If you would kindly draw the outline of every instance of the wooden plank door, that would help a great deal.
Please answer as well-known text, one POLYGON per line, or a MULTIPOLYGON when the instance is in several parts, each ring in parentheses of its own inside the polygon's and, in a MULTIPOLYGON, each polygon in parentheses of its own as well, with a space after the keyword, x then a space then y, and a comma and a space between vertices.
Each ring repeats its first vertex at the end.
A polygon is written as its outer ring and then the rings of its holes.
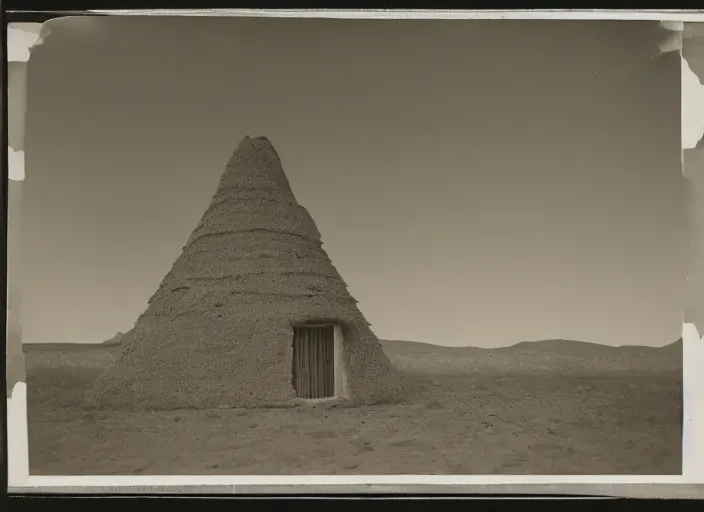
POLYGON ((298 397, 308 399, 334 397, 334 326, 328 326, 294 327, 293 354, 293 386, 298 397))

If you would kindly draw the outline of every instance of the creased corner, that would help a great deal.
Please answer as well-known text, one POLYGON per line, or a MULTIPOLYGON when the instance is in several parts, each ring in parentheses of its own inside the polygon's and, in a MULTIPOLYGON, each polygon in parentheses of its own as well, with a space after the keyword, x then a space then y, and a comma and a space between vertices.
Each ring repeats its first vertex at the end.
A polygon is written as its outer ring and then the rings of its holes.
MULTIPOLYGON (((704 24, 698 23, 687 23, 682 26, 681 37, 682 75, 682 143, 683 151, 694 149, 702 149, 698 146, 704 134, 704 87, 702 83, 704 75, 704 24)), ((686 177, 688 169, 686 165, 683 169, 686 177)))
POLYGON ((8 126, 9 180, 22 181, 25 175, 24 162, 24 150, 27 82, 27 67, 32 50, 43 43, 51 31, 47 24, 31 23, 13 23, 8 26, 7 44, 8 64, 8 126))
POLYGON ((664 30, 664 34, 658 45, 658 50, 655 57, 672 52, 680 52, 682 47, 682 35, 684 28, 684 23, 679 21, 660 21, 660 28, 664 30))
POLYGON ((35 23, 10 23, 7 28, 8 46, 8 62, 29 62, 32 50, 44 43, 51 33, 51 29, 48 23, 43 24, 35 23))

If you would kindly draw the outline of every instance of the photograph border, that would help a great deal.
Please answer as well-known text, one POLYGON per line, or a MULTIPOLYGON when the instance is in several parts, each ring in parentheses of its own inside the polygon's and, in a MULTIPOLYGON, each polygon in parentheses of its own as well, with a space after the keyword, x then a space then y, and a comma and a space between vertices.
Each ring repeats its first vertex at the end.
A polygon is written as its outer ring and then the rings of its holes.
MULTIPOLYGON (((164 489, 168 492, 179 492, 196 487, 202 492, 224 492, 251 493, 255 487, 260 492, 311 492, 311 488, 320 488, 320 492, 359 492, 345 489, 360 488, 374 492, 418 492, 419 487, 432 486, 440 492, 488 492, 502 492, 499 487, 505 488, 507 492, 525 492, 525 486, 550 492, 567 488, 588 486, 593 489, 620 486, 651 488, 663 484, 704 484, 704 438, 695 436, 694 432, 704 432, 704 350, 704 343, 696 325, 686 321, 683 315, 682 335, 683 345, 684 429, 682 439, 682 475, 368 475, 293 475, 289 476, 249 475, 231 476, 201 475, 67 476, 38 476, 29 474, 26 407, 26 381, 15 384, 7 404, 7 433, 8 485, 11 492, 56 492, 59 488, 67 492, 121 492, 132 489, 164 489)), ((627 11, 623 10, 559 11, 456 11, 444 10, 403 11, 359 10, 339 11, 317 10, 198 9, 191 10, 90 10, 85 15, 156 16, 186 16, 379 19, 488 19, 613 20, 656 20, 673 35, 666 51, 679 51, 688 47, 688 38, 704 37, 704 25, 695 31, 694 26, 704 21, 704 11, 627 11)), ((32 48, 50 36, 50 21, 45 23, 9 23, 7 30, 7 61, 29 63, 32 48)), ((9 154, 14 154, 3 171, 3 179, 24 174, 24 155, 21 149, 8 147, 9 154)), ((691 104, 691 98, 682 97, 683 107, 701 112, 701 124, 704 128, 704 104, 691 104)), ((24 101, 24 90, 6 101, 24 101)), ((688 152, 695 149, 683 147, 684 163, 688 152)), ((700 42, 701 49, 692 49, 704 54, 704 45, 700 42)))

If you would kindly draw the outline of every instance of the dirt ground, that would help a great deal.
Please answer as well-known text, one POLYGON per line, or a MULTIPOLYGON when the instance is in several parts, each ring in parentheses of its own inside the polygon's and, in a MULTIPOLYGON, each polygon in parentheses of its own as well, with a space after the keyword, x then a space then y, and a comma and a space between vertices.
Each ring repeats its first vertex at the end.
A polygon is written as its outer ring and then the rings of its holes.
POLYGON ((304 406, 288 409, 256 410, 231 409, 136 413, 85 410, 80 407, 82 391, 102 371, 101 364, 54 367, 37 367, 28 369, 28 405, 30 472, 37 475, 136 474, 588 474, 681 474, 682 371, 587 373, 568 375, 558 372, 507 376, 500 372, 443 374, 404 370, 409 395, 404 404, 350 409, 304 406))

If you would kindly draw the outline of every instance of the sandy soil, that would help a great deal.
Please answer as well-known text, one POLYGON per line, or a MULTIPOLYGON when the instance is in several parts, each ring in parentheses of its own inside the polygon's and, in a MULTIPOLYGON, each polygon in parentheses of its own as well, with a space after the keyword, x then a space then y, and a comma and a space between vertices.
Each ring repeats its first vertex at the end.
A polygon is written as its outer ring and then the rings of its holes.
POLYGON ((386 352, 403 371, 409 392, 405 404, 352 409, 302 406, 290 409, 258 410, 226 409, 219 410, 122 413, 81 409, 82 392, 113 358, 103 350, 77 356, 55 351, 53 356, 31 356, 35 363, 28 364, 30 468, 32 474, 507 474, 681 474, 682 372, 669 369, 652 370, 590 371, 587 364, 567 375, 560 366, 533 372, 484 367, 484 373, 451 371, 441 372, 439 365, 425 366, 403 349, 401 362, 397 346, 386 352))

